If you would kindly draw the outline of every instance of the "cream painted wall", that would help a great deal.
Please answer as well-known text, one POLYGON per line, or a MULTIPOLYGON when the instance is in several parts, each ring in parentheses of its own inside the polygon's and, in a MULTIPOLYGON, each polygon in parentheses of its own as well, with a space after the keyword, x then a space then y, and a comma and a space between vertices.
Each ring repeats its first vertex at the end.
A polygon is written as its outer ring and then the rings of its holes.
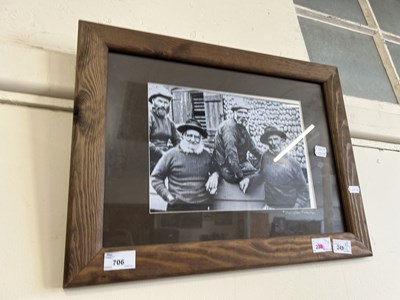
MULTIPOLYGON (((65 290, 62 285, 72 118, 69 101, 56 97, 72 99, 73 95, 77 26, 77 20, 82 19, 238 48, 305 60, 307 55, 292 2, 288 0, 250 1, 191 1, 187 0, 161 1, 122 0, 118 1, 44 1, 0 0, 0 104, 0 179, 0 217, 2 228, 0 267, 0 299, 264 299, 400 299, 400 260, 398 255, 400 236, 395 234, 393 228, 397 228, 397 213, 400 209, 398 198, 400 191, 400 151, 399 146, 356 140, 355 154, 374 253, 374 257, 368 258, 241 271, 65 290), (37 105, 44 105, 63 110, 59 111, 31 107, 37 105), (393 150, 379 150, 374 148, 389 148, 393 150)), ((400 133, 393 128, 387 140, 385 129, 400 126, 397 107, 392 111, 395 117, 383 127, 370 125, 380 119, 370 111, 379 110, 380 105, 374 102, 371 109, 357 99, 346 99, 348 106, 364 109, 369 113, 359 114, 350 107, 351 126, 363 135, 372 130, 376 139, 396 141, 400 133)))
POLYGON ((243 1, 227 0, 211 1, 175 0, 171 1, 157 0, 148 1, 138 0, 120 0, 111 2, 102 0, 53 0, 37 0, 33 2, 22 0, 0 0, 1 7, 0 14, 0 63, 2 70, 0 77, 0 89, 26 92, 59 97, 72 97, 74 82, 74 56, 76 52, 78 23, 78 19, 133 29, 237 48, 306 60, 308 57, 291 0, 275 0, 263 1, 255 0, 243 1))

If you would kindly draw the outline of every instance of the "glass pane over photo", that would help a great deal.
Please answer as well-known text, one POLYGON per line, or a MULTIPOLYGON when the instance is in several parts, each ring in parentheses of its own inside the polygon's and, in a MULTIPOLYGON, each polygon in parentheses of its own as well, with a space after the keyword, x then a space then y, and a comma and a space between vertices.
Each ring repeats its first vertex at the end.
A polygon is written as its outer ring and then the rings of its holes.
MULTIPOLYGON (((103 243, 105 247, 206 241, 257 238, 294 235, 338 233, 345 230, 339 189, 333 155, 320 159, 314 152, 316 145, 325 147, 328 153, 333 153, 323 94, 319 84, 211 68, 119 54, 113 53, 109 54, 108 75, 106 129, 106 168, 104 198, 103 243), (149 83, 159 83, 176 87, 172 91, 171 117, 177 124, 183 122, 178 118, 184 115, 201 119, 195 107, 201 98, 207 113, 212 112, 213 118, 206 118, 204 125, 209 133, 204 145, 211 145, 217 118, 228 119, 232 113, 231 96, 224 99, 217 97, 219 92, 230 92, 223 94, 244 94, 258 99, 266 97, 275 99, 260 106, 260 100, 247 102, 253 120, 260 123, 252 129, 249 122, 249 134, 256 136, 254 143, 261 141, 258 131, 272 125, 280 126, 289 139, 299 124, 290 124, 290 111, 281 108, 276 99, 288 99, 299 101, 305 129, 311 125, 316 127, 305 138, 309 166, 306 179, 314 185, 315 205, 310 209, 270 209, 243 210, 243 205, 265 203, 265 183, 260 185, 262 198, 253 197, 250 190, 244 194, 238 183, 232 184, 220 179, 212 205, 217 209, 163 213, 150 213, 151 207, 150 198, 156 199, 158 193, 150 185, 149 151, 148 119, 149 83), (188 86, 194 89, 181 89, 188 86), (215 107, 221 104, 221 110, 215 107)), ((160 206, 154 205, 155 210, 165 210, 160 206)), ((167 205, 162 198, 159 205, 167 205)), ((301 114, 297 107, 295 113, 301 114)))
POLYGON ((299 17, 302 32, 304 37, 308 52, 311 61, 323 64, 337 66, 339 71, 343 92, 345 94, 362 98, 377 100, 393 103, 397 103, 394 93, 372 37, 351 31, 299 17))

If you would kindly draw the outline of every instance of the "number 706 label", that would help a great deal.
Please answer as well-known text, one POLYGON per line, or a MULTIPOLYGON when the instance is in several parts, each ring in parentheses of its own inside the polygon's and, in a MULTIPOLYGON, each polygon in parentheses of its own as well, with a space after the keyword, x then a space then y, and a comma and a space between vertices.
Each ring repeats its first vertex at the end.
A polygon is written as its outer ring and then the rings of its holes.
POLYGON ((137 251, 134 250, 130 251, 107 252, 104 255, 104 271, 120 270, 125 269, 135 269, 136 257, 136 252, 137 251))

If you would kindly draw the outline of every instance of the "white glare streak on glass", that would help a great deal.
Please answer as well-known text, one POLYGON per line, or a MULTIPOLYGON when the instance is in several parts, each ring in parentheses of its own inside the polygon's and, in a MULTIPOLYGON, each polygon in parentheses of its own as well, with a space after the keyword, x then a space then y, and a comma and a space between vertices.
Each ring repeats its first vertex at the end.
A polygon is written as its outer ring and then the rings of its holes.
POLYGON ((302 139, 316 127, 312 124, 302 133, 294 140, 278 155, 274 158, 274 162, 276 162, 278 161, 286 154, 302 139))

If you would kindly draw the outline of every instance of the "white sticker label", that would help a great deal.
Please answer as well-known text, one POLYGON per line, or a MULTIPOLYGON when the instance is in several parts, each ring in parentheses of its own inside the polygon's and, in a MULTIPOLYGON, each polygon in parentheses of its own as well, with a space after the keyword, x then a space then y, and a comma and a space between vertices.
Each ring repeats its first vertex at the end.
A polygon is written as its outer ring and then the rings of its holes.
POLYGON ((127 269, 134 269, 136 268, 135 263, 136 265, 136 252, 137 251, 134 250, 130 251, 107 252, 104 255, 104 271, 109 271, 127 269))
POLYGON ((349 240, 343 240, 333 239, 333 251, 334 253, 347 254, 352 254, 351 241, 349 240))
POLYGON ((327 157, 327 148, 325 147, 316 145, 314 149, 314 152, 317 157, 325 157, 323 158, 327 157))
POLYGON ((358 193, 356 194, 360 193, 360 189, 359 186, 349 186, 349 187, 348 189, 350 193, 358 193))
POLYGON ((333 251, 332 250, 332 246, 330 238, 326 237, 328 238, 316 238, 312 239, 312 248, 314 253, 329 252, 333 251))

